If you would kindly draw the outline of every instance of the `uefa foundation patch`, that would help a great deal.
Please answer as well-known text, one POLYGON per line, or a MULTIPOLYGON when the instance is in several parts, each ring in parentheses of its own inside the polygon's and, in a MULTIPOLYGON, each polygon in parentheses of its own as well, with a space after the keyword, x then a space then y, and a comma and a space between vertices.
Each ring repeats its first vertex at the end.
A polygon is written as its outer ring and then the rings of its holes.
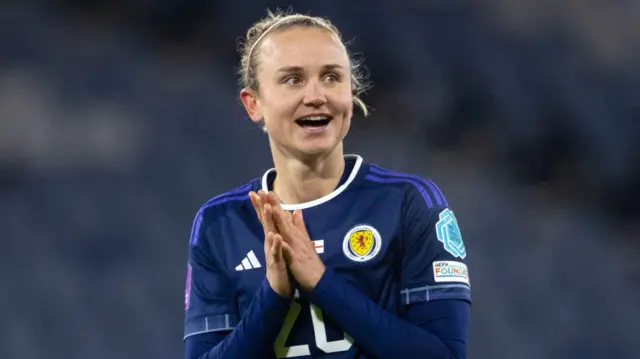
POLYGON ((435 282, 458 282, 468 284, 470 284, 467 266, 464 263, 455 261, 434 261, 433 264, 433 270, 434 278, 435 282))

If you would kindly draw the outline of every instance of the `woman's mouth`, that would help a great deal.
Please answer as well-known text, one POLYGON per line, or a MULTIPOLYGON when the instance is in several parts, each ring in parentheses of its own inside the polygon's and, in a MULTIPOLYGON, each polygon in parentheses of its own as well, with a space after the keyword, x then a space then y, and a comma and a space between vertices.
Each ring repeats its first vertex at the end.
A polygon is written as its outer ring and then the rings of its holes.
POLYGON ((298 125, 308 130, 321 130, 327 127, 333 118, 328 115, 313 115, 311 116, 306 116, 295 121, 298 125))

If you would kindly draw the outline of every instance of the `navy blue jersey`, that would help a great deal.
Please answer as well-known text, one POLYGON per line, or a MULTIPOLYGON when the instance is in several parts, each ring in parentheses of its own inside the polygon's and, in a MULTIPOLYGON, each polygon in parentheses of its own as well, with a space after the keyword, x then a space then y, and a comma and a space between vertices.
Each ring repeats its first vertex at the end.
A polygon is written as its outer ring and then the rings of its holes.
MULTIPOLYGON (((308 231, 323 262, 334 273, 359 290, 387 312, 402 316, 411 304, 444 299, 471 301, 468 271, 465 262, 466 252, 455 216, 442 192, 432 181, 416 176, 391 172, 374 165, 365 164, 359 156, 349 155, 344 157, 347 164, 342 181, 334 191, 326 196, 308 203, 282 206, 285 210, 302 209, 308 231)), ((194 222, 190 244, 186 299, 185 338, 202 333, 232 330, 242 318, 265 279, 264 233, 248 195, 249 191, 268 190, 275 173, 273 168, 260 178, 208 201, 199 211, 194 222)), ((340 359, 368 357, 349 334, 342 329, 336 320, 309 301, 305 293, 296 290, 296 299, 291 303, 281 328, 273 344, 273 352, 264 353, 264 358, 310 357, 340 359)))

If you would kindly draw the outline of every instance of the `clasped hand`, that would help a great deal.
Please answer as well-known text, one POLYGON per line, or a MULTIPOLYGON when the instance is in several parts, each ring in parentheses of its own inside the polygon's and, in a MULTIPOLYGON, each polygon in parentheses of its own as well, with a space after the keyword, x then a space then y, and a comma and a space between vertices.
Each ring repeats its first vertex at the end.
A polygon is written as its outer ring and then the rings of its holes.
POLYGON ((324 273, 325 267, 315 251, 315 247, 307 232, 301 210, 295 210, 292 214, 282 209, 280 202, 273 192, 267 193, 261 190, 256 193, 250 191, 249 196, 263 228, 265 236, 265 243, 264 247, 267 264, 267 279, 274 290, 281 296, 291 296, 292 290, 289 270, 302 289, 308 292, 314 288, 324 273))

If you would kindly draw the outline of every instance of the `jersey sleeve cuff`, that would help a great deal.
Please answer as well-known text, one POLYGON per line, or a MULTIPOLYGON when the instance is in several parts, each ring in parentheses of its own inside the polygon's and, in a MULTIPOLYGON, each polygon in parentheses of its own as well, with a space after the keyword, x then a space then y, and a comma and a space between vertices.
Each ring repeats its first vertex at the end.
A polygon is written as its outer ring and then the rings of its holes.
POLYGON ((467 301, 471 304, 471 291, 469 286, 465 284, 455 284, 446 284, 428 285, 410 288, 406 288, 400 291, 400 293, 402 304, 407 305, 415 303, 446 299, 458 299, 467 301))
POLYGON ((318 304, 320 304, 327 295, 336 289, 336 282, 335 275, 334 271, 327 267, 324 273, 314 288, 309 292, 309 296, 312 300, 318 304))
MULTIPOLYGON (((239 322, 239 317, 235 314, 218 314, 216 315, 207 315, 188 320, 185 324, 184 339, 194 335, 207 333, 233 330, 239 322)), ((290 307, 291 298, 283 297, 276 293, 271 287, 268 281, 265 279, 253 299, 258 301, 266 320, 272 316, 276 319, 283 316, 290 307)))
POLYGON ((220 315, 214 315, 196 318, 188 321, 185 324, 184 339, 189 337, 195 335, 213 332, 225 331, 232 330, 238 323, 237 315, 229 314, 224 314, 220 315))
POLYGON ((258 298, 263 304, 264 308, 272 309, 278 311, 284 310, 285 312, 289 308, 291 301, 291 297, 284 297, 275 292, 271 286, 266 278, 265 278, 258 292, 258 298))

